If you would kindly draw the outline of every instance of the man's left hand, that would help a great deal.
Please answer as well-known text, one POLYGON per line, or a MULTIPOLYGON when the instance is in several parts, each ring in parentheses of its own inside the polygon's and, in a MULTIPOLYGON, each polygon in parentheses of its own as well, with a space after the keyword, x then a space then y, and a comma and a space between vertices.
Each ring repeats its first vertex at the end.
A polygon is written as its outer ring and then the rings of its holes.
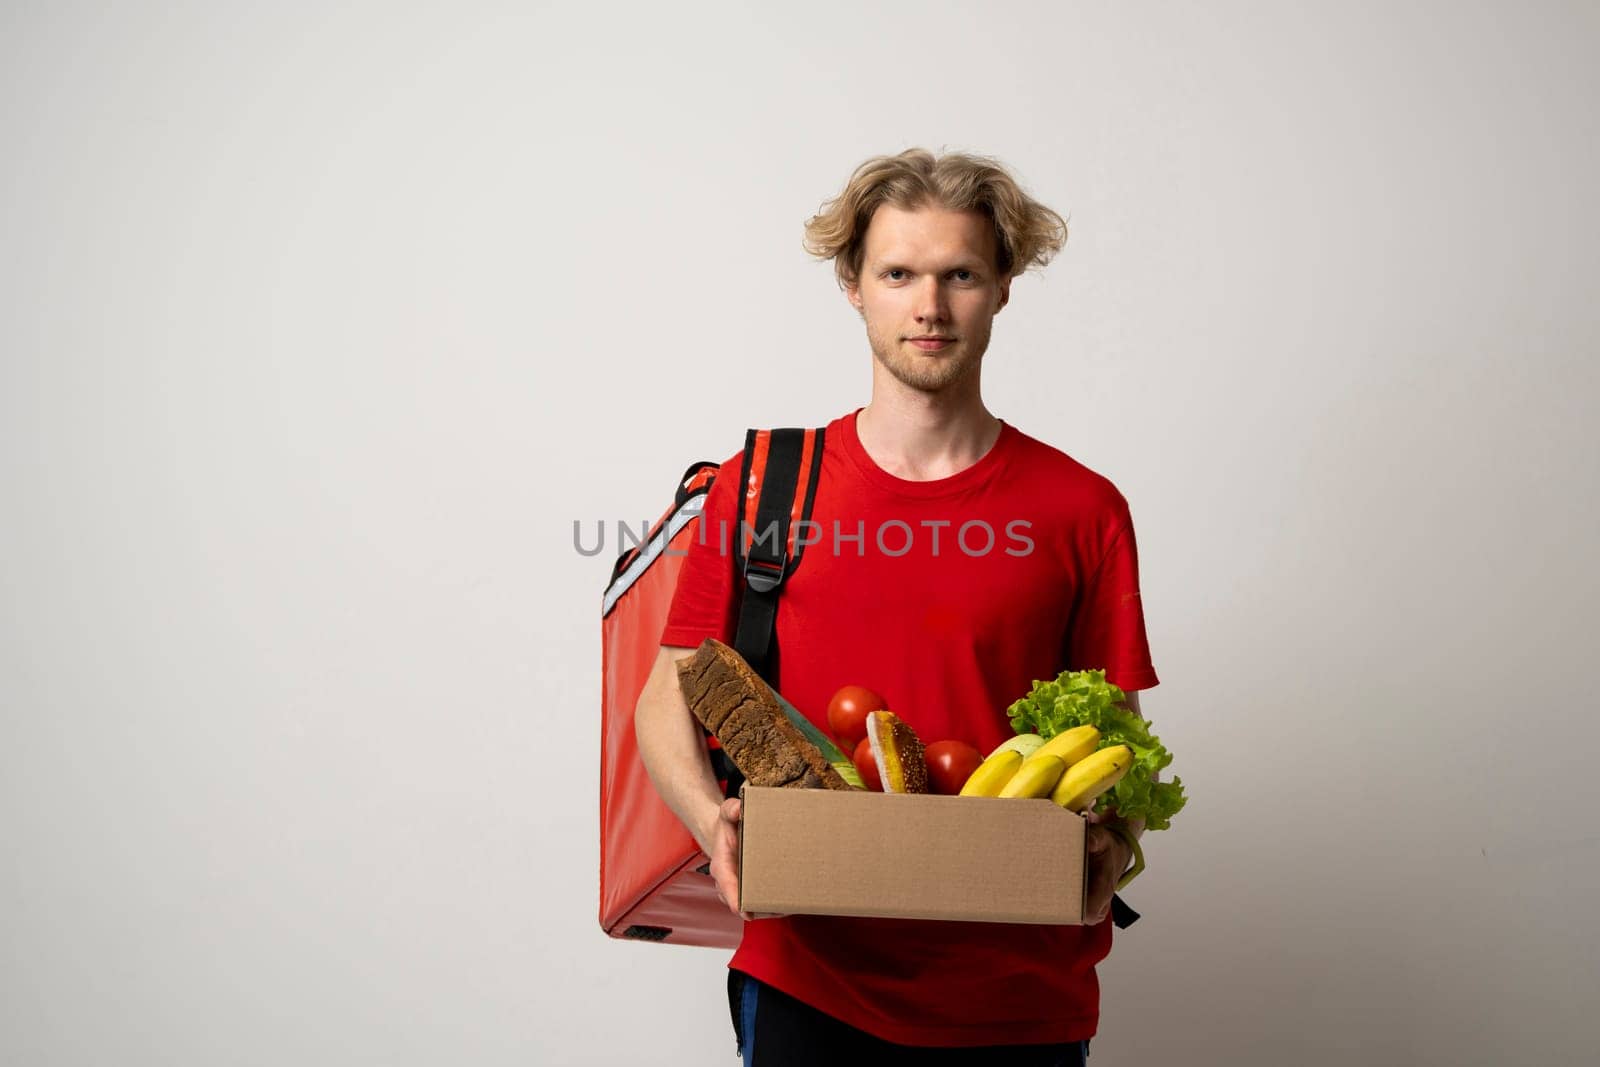
POLYGON ((1086 817, 1090 823, 1086 832, 1086 857, 1088 866, 1085 902, 1084 923, 1095 926, 1106 918, 1119 879, 1132 863, 1132 850, 1123 838, 1104 824, 1112 819, 1092 814, 1086 817))

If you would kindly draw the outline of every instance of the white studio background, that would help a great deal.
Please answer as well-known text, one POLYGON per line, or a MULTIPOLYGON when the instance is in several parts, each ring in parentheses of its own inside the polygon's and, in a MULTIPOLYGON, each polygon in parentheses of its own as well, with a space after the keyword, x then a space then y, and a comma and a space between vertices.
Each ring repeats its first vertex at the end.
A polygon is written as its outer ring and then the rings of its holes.
POLYGON ((747 425, 817 425, 866 401, 869 357, 859 321, 800 243, 801 225, 865 157, 917 145, 995 154, 1073 225, 1067 248, 1047 272, 1018 280, 985 363, 990 409, 1111 477, 1132 502, 1158 687, 1144 701, 1193 797, 1131 896, 1144 915, 1106 961, 1095 1065, 1592 1062, 1600 991, 1594 711, 1597 378, 1596 9, 1586 4, 928 4, 806 6, 7 4, 0 19, 4 199, 0 199, 1 622, 0 1061, 10 1064, 733 1064, 720 952, 609 941, 596 923, 599 601, 610 560, 576 553, 571 523, 653 518, 688 461, 731 455, 747 425))

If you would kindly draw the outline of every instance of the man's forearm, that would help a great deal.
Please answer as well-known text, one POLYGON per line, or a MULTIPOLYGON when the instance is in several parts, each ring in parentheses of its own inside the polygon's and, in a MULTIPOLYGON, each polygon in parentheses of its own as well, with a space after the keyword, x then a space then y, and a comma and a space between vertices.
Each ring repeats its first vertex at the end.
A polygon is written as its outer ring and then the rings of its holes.
POLYGON ((704 735, 685 702, 678 681, 675 663, 655 671, 642 693, 635 711, 635 731, 640 756, 659 795, 704 850, 708 847, 708 835, 724 799, 711 766, 704 735))

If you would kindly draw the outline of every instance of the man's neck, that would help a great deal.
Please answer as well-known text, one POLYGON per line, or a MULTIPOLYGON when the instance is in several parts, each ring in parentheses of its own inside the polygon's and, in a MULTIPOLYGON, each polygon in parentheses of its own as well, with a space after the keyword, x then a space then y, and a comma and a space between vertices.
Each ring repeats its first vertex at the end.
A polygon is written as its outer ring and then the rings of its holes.
POLYGON ((863 448, 877 465, 890 474, 909 481, 927 481, 951 476, 977 463, 992 448, 1000 434, 1001 422, 987 410, 976 391, 964 397, 945 397, 898 390, 874 389, 873 399, 857 415, 856 432, 863 448))

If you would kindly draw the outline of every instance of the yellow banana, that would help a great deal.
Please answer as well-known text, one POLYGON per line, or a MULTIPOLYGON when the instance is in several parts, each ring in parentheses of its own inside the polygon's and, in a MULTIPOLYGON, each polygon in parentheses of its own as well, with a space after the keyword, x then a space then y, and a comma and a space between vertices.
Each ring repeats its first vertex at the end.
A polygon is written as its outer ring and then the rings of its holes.
POLYGON ((1134 757, 1128 745, 1117 745, 1100 749, 1075 764, 1062 775, 1051 793, 1051 799, 1069 810, 1080 812, 1087 810, 1099 796, 1115 786, 1131 767, 1134 757))
POLYGON ((1018 751, 1000 748, 973 772, 960 791, 960 796, 971 796, 994 797, 999 795, 1024 761, 1023 756, 1018 751))
POLYGON ((1062 732, 1040 746, 1028 759, 1037 758, 1046 755, 1052 755, 1060 758, 1068 768, 1095 752, 1100 742, 1100 732, 1093 725, 1083 725, 1062 732))
POLYGON ((1048 796, 1065 769, 1065 763, 1057 756, 1037 754, 1024 761, 999 793, 1000 797, 1042 798, 1048 796))
POLYGON ((1005 741, 989 754, 990 759, 1004 751, 1018 751, 1025 759, 1032 755, 1046 743, 1038 733, 1027 733, 1014 736, 1005 741))

